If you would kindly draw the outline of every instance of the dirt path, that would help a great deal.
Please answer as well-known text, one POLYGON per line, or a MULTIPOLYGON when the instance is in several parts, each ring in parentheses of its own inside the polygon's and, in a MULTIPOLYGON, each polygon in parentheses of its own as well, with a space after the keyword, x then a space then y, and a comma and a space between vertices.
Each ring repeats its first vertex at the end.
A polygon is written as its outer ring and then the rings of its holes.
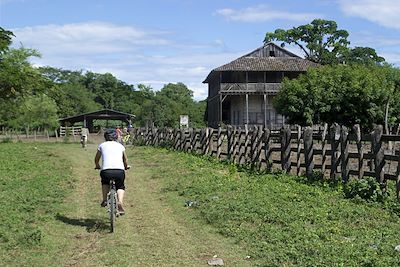
POLYGON ((162 173, 164 167, 162 159, 158 159, 157 164, 148 165, 140 159, 135 150, 130 150, 128 154, 133 169, 127 173, 126 183, 127 189, 125 201, 126 215, 117 219, 116 233, 109 233, 106 210, 100 207, 100 185, 97 171, 93 170, 93 159, 96 149, 96 145, 90 144, 86 150, 73 146, 56 150, 62 156, 72 161, 75 180, 74 192, 67 200, 67 209, 65 213, 58 215, 58 221, 64 225, 64 233, 59 233, 61 240, 65 240, 66 266, 207 266, 207 260, 216 255, 224 260, 226 266, 249 266, 245 259, 242 251, 228 240, 214 233, 212 229, 185 216, 182 205, 171 204, 171 196, 161 192, 159 180, 151 178, 156 173, 162 173))

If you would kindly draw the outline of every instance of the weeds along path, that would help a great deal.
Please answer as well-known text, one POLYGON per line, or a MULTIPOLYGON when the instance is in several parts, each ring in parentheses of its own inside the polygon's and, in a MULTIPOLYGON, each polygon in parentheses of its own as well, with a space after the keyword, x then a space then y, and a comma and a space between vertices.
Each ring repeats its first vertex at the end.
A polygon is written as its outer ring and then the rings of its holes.
POLYGON ((106 210, 99 205, 101 198, 99 173, 93 169, 93 159, 98 145, 89 144, 87 149, 71 146, 57 146, 55 153, 59 154, 72 162, 75 186, 74 191, 66 200, 66 209, 64 214, 57 215, 58 219, 65 227, 61 229, 64 233, 58 233, 59 237, 67 242, 66 261, 64 266, 207 266, 207 260, 217 255, 225 260, 225 266, 248 266, 243 254, 235 244, 217 234, 210 228, 195 221, 188 216, 188 210, 183 208, 183 203, 175 197, 162 192, 161 180, 153 177, 162 177, 163 169, 169 167, 173 162, 173 158, 169 159, 167 164, 162 156, 154 155, 152 164, 140 158, 142 148, 128 148, 128 156, 132 169, 127 172, 126 183, 127 188, 125 202, 126 215, 117 219, 116 232, 111 234, 109 229, 106 210))

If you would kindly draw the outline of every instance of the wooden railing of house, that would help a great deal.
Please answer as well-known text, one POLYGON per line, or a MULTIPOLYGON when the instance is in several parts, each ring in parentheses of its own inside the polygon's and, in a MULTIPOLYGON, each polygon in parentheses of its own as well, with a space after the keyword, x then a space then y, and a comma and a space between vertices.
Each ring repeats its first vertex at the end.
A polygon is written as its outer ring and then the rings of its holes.
POLYGON ((134 128, 131 133, 132 139, 145 145, 162 146, 168 146, 175 149, 205 155, 211 155, 223 160, 228 160, 236 164, 248 164, 256 168, 271 171, 278 169, 288 173, 311 175, 317 170, 331 179, 341 180, 346 183, 350 177, 362 178, 368 176, 374 177, 380 182, 382 189, 386 190, 387 180, 393 180, 396 184, 397 197, 399 197, 400 189, 400 135, 384 135, 382 126, 377 126, 371 134, 361 134, 360 125, 355 125, 352 129, 334 124, 329 129, 327 125, 319 129, 314 129, 310 127, 302 128, 298 126, 285 126, 278 130, 273 130, 259 126, 246 129, 231 127, 215 129, 210 128, 200 129, 158 129, 134 128))
POLYGON ((220 86, 220 92, 225 93, 233 94, 246 93, 271 93, 275 94, 279 91, 281 87, 281 83, 221 83, 220 86))

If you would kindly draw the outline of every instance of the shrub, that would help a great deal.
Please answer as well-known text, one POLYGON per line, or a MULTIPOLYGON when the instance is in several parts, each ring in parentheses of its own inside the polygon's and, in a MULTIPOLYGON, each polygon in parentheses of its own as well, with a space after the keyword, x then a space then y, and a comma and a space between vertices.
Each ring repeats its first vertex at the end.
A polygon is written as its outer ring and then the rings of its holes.
POLYGON ((384 197, 384 195, 381 189, 379 184, 374 177, 365 177, 367 178, 358 179, 350 181, 344 188, 344 191, 345 197, 350 198, 354 198, 358 197, 368 201, 383 201, 384 197))

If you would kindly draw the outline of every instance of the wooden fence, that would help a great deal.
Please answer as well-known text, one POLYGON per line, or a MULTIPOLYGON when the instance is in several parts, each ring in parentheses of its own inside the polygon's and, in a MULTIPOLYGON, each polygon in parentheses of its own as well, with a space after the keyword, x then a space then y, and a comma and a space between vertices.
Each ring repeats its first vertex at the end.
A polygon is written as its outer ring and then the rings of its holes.
POLYGON ((370 134, 361 134, 360 125, 355 125, 352 129, 334 124, 330 128, 326 125, 317 130, 310 127, 302 128, 298 126, 285 126, 278 130, 259 127, 241 128, 231 127, 215 129, 210 128, 200 129, 178 129, 136 128, 131 131, 132 139, 145 145, 166 146, 179 150, 206 155, 211 155, 223 160, 229 160, 236 164, 248 164, 256 168, 270 170, 279 169, 288 173, 311 175, 316 171, 320 171, 326 177, 346 182, 352 177, 362 178, 368 176, 375 177, 380 182, 382 189, 386 191, 388 179, 396 182, 397 197, 399 197, 400 187, 400 135, 384 135, 382 126, 377 126, 370 134))

